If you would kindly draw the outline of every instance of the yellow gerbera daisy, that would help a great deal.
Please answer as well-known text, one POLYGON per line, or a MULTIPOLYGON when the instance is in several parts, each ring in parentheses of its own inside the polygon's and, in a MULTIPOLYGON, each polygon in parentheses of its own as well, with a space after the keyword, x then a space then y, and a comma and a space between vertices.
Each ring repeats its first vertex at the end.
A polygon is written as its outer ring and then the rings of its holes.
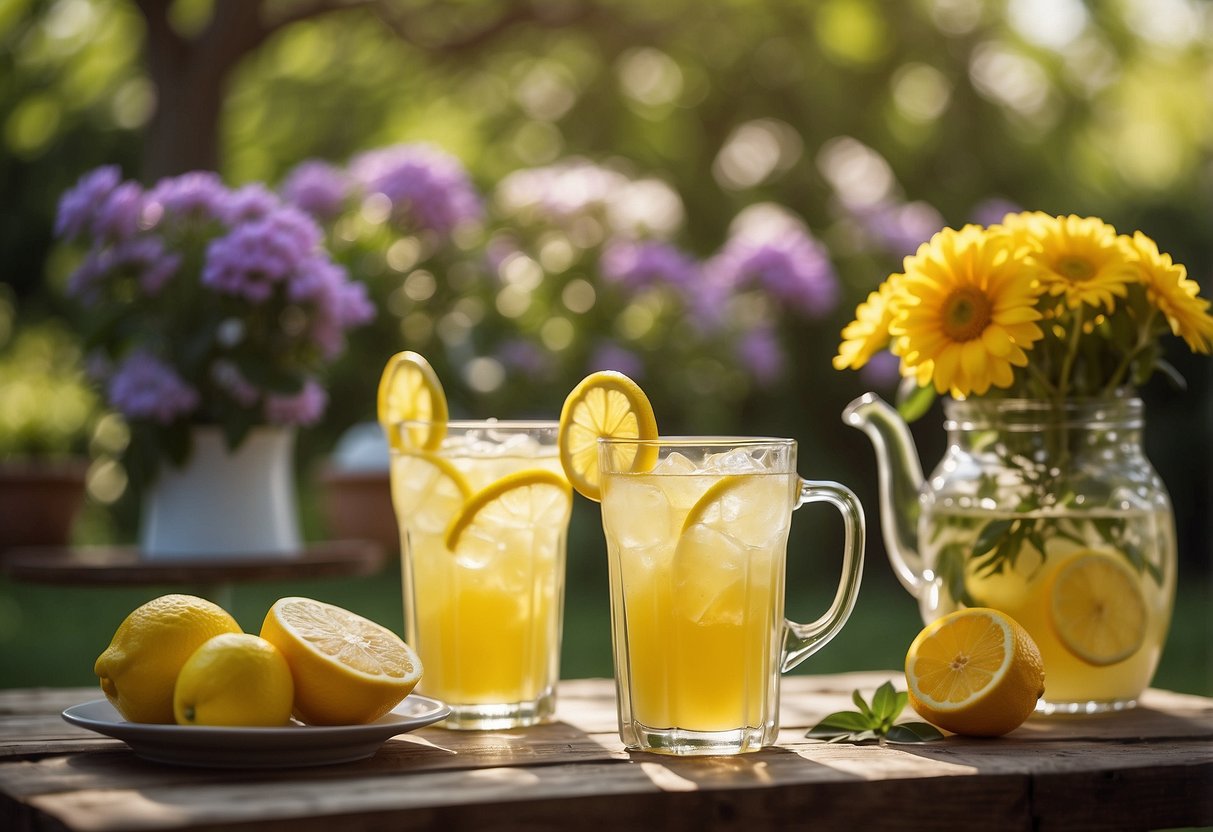
POLYGON ((1040 268, 1040 278, 1047 293, 1056 296, 1063 296, 1066 307, 1074 309, 1084 304, 1112 312, 1116 298, 1127 295, 1127 285, 1139 282, 1139 276, 1123 247, 1118 243, 1115 229, 1097 217, 1082 218, 1075 216, 1053 217, 1037 212, 1008 216, 1003 224, 1018 242, 1029 244, 1025 258, 1040 268))
POLYGON ((1036 268, 1014 256, 1016 246, 1008 234, 986 231, 974 225, 960 230, 944 229, 905 261, 905 278, 900 281, 897 307, 889 328, 906 372, 922 385, 932 382, 938 394, 949 393, 957 398, 986 393, 991 386, 1006 388, 1013 383, 1013 366, 1027 366, 1026 351, 1044 334, 1035 322, 1043 316, 1035 307, 1040 291, 1036 268))
POLYGON ((1213 319, 1207 311, 1211 302, 1198 296, 1199 284, 1187 277, 1186 266, 1172 262, 1170 254, 1160 252, 1155 241, 1138 230, 1128 243, 1133 258, 1140 270, 1149 301, 1164 314, 1174 335, 1182 337, 1194 352, 1209 353, 1213 347, 1213 319))
POLYGON ((858 370, 868 362, 872 356, 887 345, 890 339, 889 328, 894 305, 893 298, 896 284, 904 276, 896 274, 889 277, 857 307, 854 320, 841 331, 842 340, 832 365, 839 370, 850 368, 858 370))
POLYGON ((1039 247, 1037 241, 1045 235, 1048 224, 1056 218, 1042 211, 1014 213, 1006 215, 999 225, 990 226, 989 231, 993 233, 1005 232, 1011 236, 1018 251, 1025 252, 1039 247))

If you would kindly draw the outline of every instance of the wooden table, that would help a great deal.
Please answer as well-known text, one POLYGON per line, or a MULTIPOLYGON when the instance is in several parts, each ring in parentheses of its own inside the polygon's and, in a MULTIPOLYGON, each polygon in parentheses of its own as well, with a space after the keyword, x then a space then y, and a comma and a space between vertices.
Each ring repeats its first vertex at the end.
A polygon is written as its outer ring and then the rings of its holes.
POLYGON ((373 758, 346 765, 265 771, 180 768, 143 762, 121 743, 68 725, 59 718, 60 709, 98 696, 96 689, 0 690, 0 830, 133 830, 214 829, 320 831, 447 829, 674 829, 678 830, 839 829, 1141 829, 1213 825, 1213 700, 1151 689, 1135 711, 1102 717, 1034 719, 999 741, 950 737, 943 742, 909 746, 822 744, 803 740, 804 729, 829 712, 849 708, 852 688, 869 693, 893 673, 864 673, 822 677, 790 676, 784 682, 782 735, 777 746, 740 757, 676 758, 624 751, 616 733, 613 686, 608 680, 569 681, 561 685, 557 723, 532 729, 501 732, 457 732, 431 727, 389 740, 373 758))
POLYGON ((362 576, 375 574, 383 568, 384 552, 375 542, 359 540, 339 540, 309 544, 290 556, 228 556, 224 557, 145 559, 134 546, 63 547, 27 547, 0 553, 0 571, 15 581, 74 586, 128 586, 183 583, 216 585, 251 582, 362 576))

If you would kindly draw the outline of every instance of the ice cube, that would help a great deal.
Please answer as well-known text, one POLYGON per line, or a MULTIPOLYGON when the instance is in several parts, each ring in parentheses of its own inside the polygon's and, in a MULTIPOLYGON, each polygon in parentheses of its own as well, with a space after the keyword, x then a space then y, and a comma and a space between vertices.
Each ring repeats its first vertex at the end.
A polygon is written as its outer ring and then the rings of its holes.
POLYGON ((603 504, 603 518, 606 534, 625 550, 650 548, 672 540, 676 534, 672 509, 663 490, 650 482, 632 480, 627 477, 617 477, 610 480, 603 504))
POLYGON ((499 538, 481 534, 481 530, 472 525, 460 537, 459 543, 454 552, 455 559, 459 568, 467 570, 482 570, 500 557, 502 549, 502 543, 499 538))
POLYGON ((755 458, 754 453, 761 453, 761 451, 756 452, 743 448, 735 448, 726 452, 710 455, 705 458, 704 468, 712 473, 735 474, 760 473, 765 470, 762 462, 755 458))
POLYGON ((653 470, 669 504, 676 512, 685 513, 699 498, 708 486, 709 480, 701 476, 693 476, 702 473, 701 469, 688 457, 680 452, 674 451, 660 461, 653 470))
POLYGON ((679 540, 673 563, 676 614, 698 624, 721 623, 740 623, 744 614, 744 602, 748 564, 747 551, 732 538, 708 527, 697 525, 688 530, 679 540))
POLYGON ((741 486, 727 491, 722 495, 719 515, 720 529, 742 545, 752 548, 768 548, 787 534, 792 506, 791 480, 788 476, 764 475, 747 478, 741 486))
POLYGON ((535 438, 524 433, 491 432, 491 436, 497 443, 495 451, 499 455, 521 457, 533 457, 539 454, 540 444, 535 438))
POLYGON ((672 451, 654 467, 651 473, 662 475, 686 475, 699 473, 698 467, 690 458, 678 451, 672 451))

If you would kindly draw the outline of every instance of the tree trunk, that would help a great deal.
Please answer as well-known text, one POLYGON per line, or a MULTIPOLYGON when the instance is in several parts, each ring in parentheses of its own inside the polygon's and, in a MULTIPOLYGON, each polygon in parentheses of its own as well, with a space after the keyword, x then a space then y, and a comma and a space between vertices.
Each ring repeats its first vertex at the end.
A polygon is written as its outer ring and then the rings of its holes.
POLYGON ((156 94, 155 110, 145 136, 143 180, 150 185, 160 178, 199 169, 218 170, 220 162, 219 138, 221 113, 230 70, 260 43, 269 31, 261 25, 261 3, 254 0, 225 0, 216 5, 213 18, 202 32, 192 37, 185 37, 175 30, 169 20, 170 0, 138 0, 147 26, 146 43, 147 68, 156 94))
POLYGON ((153 64, 152 78, 157 94, 156 108, 145 138, 143 181, 149 185, 161 178, 199 169, 219 170, 219 125, 223 98, 224 74, 195 65, 157 71, 153 64))

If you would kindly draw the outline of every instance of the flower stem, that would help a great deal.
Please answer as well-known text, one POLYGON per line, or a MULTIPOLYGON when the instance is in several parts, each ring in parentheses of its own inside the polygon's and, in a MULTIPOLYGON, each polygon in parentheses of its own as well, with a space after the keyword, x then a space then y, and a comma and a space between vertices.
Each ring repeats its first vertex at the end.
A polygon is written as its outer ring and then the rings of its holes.
POLYGON ((1137 343, 1125 355, 1115 370, 1102 391, 1103 395, 1109 395, 1121 385, 1125 376, 1135 359, 1145 351, 1151 344, 1150 330, 1159 311, 1155 307, 1150 312, 1138 331, 1137 343))
POLYGON ((1076 311, 1071 336, 1063 362, 1057 386, 1057 396, 1059 403, 1064 401, 1068 394, 1070 385, 1070 378, 1077 355, 1080 337, 1082 333, 1083 315, 1085 308, 1085 304, 1081 304, 1076 311))

